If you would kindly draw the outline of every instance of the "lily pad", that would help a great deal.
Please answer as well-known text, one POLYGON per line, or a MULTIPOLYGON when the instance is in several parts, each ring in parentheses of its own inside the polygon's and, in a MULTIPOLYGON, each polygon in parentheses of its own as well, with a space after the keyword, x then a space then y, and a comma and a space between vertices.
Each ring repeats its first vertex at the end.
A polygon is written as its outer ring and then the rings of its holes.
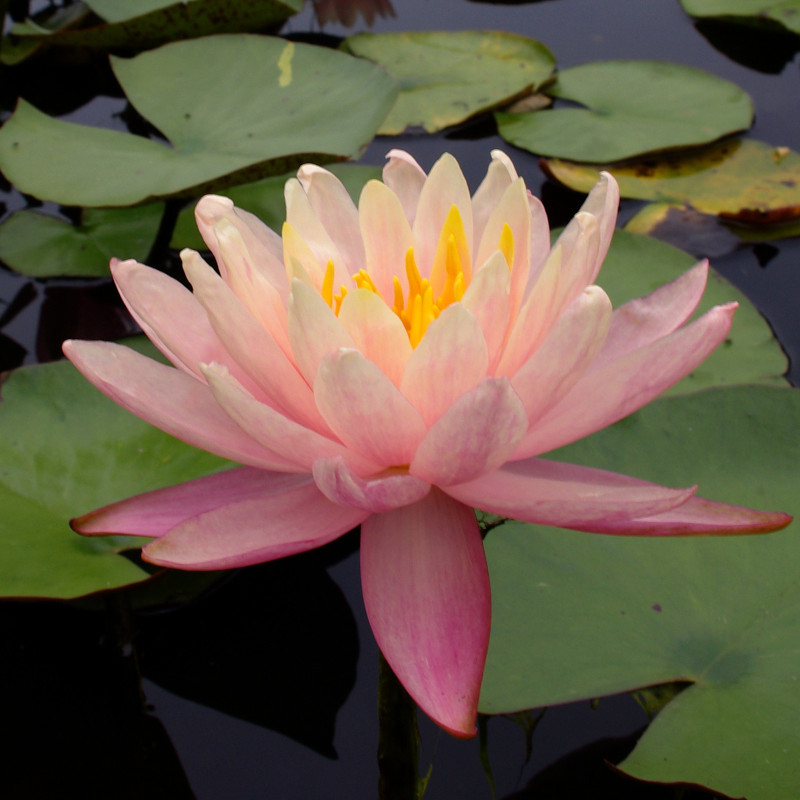
POLYGON ((761 27, 771 24, 789 31, 800 34, 800 2, 796 0, 680 0, 685 12, 696 18, 711 18, 761 27))
POLYGON ((421 127, 430 133, 461 122, 474 115, 497 107, 536 90, 551 77, 556 63, 552 53, 538 41, 510 33, 487 31, 462 31, 458 32, 424 32, 356 35, 345 40, 343 47, 353 54, 381 64, 400 84, 400 93, 394 106, 378 132, 389 135, 400 133, 410 127, 421 127))
POLYGON ((686 205, 698 211, 751 225, 775 225, 784 224, 800 218, 800 154, 783 147, 777 147, 755 140, 745 139, 725 142, 695 151, 670 155, 666 154, 629 164, 604 166, 580 164, 554 159, 543 160, 542 167, 549 176, 577 191, 588 192, 595 183, 601 169, 611 170, 619 183, 621 194, 625 197, 686 205))
MULTIPOLYGON (((765 320, 743 294, 712 270, 707 287, 695 316, 714 306, 734 301, 739 303, 730 336, 710 357, 685 379, 670 389, 668 394, 682 394, 696 392, 710 387, 757 383, 785 385, 782 376, 787 370, 788 362, 765 320)), ((695 263, 695 259, 684 252, 657 240, 623 231, 616 231, 608 254, 597 281, 609 295, 615 307, 635 297, 643 296, 680 275, 695 263)))
POLYGON ((32 277, 72 276, 103 277, 108 275, 108 265, 111 257, 145 259, 151 248, 158 231, 164 207, 162 203, 154 203, 132 209, 84 209, 80 225, 72 225, 65 221, 31 210, 16 212, 0 225, 0 259, 13 270, 32 277))
MULTIPOLYGON (((800 638, 800 541, 797 522, 788 530, 765 536, 647 539, 593 535, 508 523, 493 530, 485 540, 493 591, 493 622, 488 662, 481 694, 481 710, 494 713, 588 698, 676 680, 693 683, 665 707, 620 768, 643 780, 699 784, 729 796, 760 800, 795 800, 800 779, 800 683, 797 676, 797 643, 800 638)), ((557 457, 677 486, 698 483, 703 497, 798 514, 797 455, 800 448, 800 392, 786 387, 736 387, 659 400, 614 426, 558 452, 557 457)))
POLYGON ((130 59, 112 58, 113 71, 134 107, 166 137, 168 142, 52 119, 23 100, 0 131, 0 166, 8 179, 24 192, 67 205, 92 206, 121 206, 180 193, 196 193, 212 186, 231 185, 281 172, 306 161, 326 161, 356 157, 372 137, 396 97, 396 85, 379 67, 336 51, 269 37, 234 33, 169 44, 130 59))
MULTIPOLYGON (((259 181, 234 187, 224 192, 237 206, 254 214, 274 231, 279 233, 286 216, 285 211, 284 186, 287 180, 294 177, 296 173, 292 172, 259 181)), ((326 167, 342 181, 352 198, 357 204, 361 190, 366 182, 372 179, 381 179, 381 168, 351 164, 333 164, 326 167)), ((197 250, 205 250, 206 246, 200 235, 194 219, 194 204, 183 209, 179 214, 170 244, 173 249, 191 248, 197 250)))
POLYGON ((22 47, 9 61, 4 53, 3 60, 7 63, 17 63, 33 42, 42 45, 72 46, 105 49, 141 49, 150 48, 173 41, 219 33, 250 32, 262 30, 270 25, 281 22, 302 9, 302 0, 264 0, 255 4, 249 0, 186 0, 180 3, 173 0, 86 0, 65 8, 56 8, 46 17, 15 24, 9 32, 20 41, 22 47), (86 25, 88 11, 93 11, 102 22, 86 25))
POLYGON ((182 443, 133 416, 95 390, 68 361, 17 369, 2 384, 0 413, 0 539, 4 556, 0 565, 0 596, 71 598, 144 580, 149 574, 120 554, 124 549, 139 548, 142 539, 127 537, 84 538, 71 531, 67 520, 115 500, 217 471, 228 462, 182 443))
POLYGON ((496 113, 500 136, 514 145, 541 155, 594 163, 618 161, 651 152, 710 143, 722 137, 748 128, 752 123, 753 107, 749 96, 735 84, 693 67, 657 61, 604 61, 577 66, 560 72, 557 81, 545 91, 557 98, 581 104, 584 108, 558 108, 521 114, 496 113))
POLYGON ((717 217, 701 213, 685 206, 667 203, 650 203, 634 215, 625 226, 626 231, 650 236, 683 248, 688 251, 710 257, 722 255, 732 251, 743 241, 753 241, 762 242, 800 236, 800 219, 781 225, 755 227, 724 223, 717 217))

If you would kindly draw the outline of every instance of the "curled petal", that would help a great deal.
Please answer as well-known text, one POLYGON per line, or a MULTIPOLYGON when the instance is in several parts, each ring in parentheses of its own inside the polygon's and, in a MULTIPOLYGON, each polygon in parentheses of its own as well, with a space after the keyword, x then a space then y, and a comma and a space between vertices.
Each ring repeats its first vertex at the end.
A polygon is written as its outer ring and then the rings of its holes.
MULTIPOLYGON (((485 228, 489 218, 508 188, 518 177, 515 167, 509 158, 503 151, 496 149, 491 152, 491 161, 485 177, 479 186, 472 198, 474 220, 475 250, 483 237, 485 228)), ((480 264, 479 259, 475 264, 480 264)))
POLYGON ((417 503, 371 517, 362 524, 361 551, 362 587, 367 614, 377 643, 395 674, 422 710, 447 731, 461 738, 474 736, 477 704, 488 644, 491 611, 489 580, 480 532, 472 509, 457 503, 435 489, 417 503))
POLYGON ((425 432, 425 426, 419 413, 380 369, 356 350, 343 349, 324 359, 320 365, 314 387, 318 408, 331 428, 345 445, 384 467, 408 465, 425 432))
POLYGON ((588 274, 587 284, 594 283, 608 251, 615 228, 620 198, 618 183, 609 172, 601 172, 600 181, 593 187, 579 212, 586 212, 597 218, 599 225, 599 242, 593 267, 588 274))
POLYGON ((445 491, 457 500, 492 513, 522 521, 592 532, 608 532, 612 527, 622 529, 633 520, 666 512, 683 504, 693 496, 697 488, 671 489, 619 474, 581 466, 541 459, 530 459, 526 461, 510 463, 495 471, 459 485, 445 487, 445 491))
POLYGON ((161 537, 183 522, 206 512, 255 497, 278 494, 294 487, 309 484, 308 475, 273 472, 247 467, 239 467, 173 486, 138 495, 103 507, 71 521, 72 528, 83 535, 120 534, 153 537, 161 537))
POLYGON ((190 570, 206 570, 235 568, 273 560, 322 546, 360 524, 369 513, 362 510, 335 505, 322 495, 308 475, 307 481, 276 493, 267 488, 262 496, 256 496, 216 508, 186 520, 144 548, 142 554, 146 561, 162 566, 190 570))
POLYGON ((447 486, 452 483, 460 483, 497 468, 506 461, 527 429, 527 419, 523 405, 507 379, 485 379, 480 385, 460 398, 448 410, 429 430, 419 446, 409 469, 410 473, 437 486, 447 486))
POLYGON ((686 375, 709 356, 728 334, 737 303, 714 308, 689 325, 647 346, 585 373, 572 389, 531 428, 514 455, 514 459, 525 458, 554 449, 588 435, 621 419, 649 402, 686 375))
POLYGON ((65 355, 93 385, 117 403, 151 424, 191 445, 239 462, 264 469, 292 470, 293 464, 277 454, 261 446, 236 425, 217 403, 209 387, 180 371, 156 362, 126 347, 110 343, 69 340, 62 345, 65 355))
POLYGON ((318 487, 328 499, 337 504, 356 507, 375 513, 384 512, 419 501, 430 491, 430 484, 405 473, 386 473, 364 480, 350 470, 342 457, 330 459, 318 459, 313 466, 313 476, 318 487))

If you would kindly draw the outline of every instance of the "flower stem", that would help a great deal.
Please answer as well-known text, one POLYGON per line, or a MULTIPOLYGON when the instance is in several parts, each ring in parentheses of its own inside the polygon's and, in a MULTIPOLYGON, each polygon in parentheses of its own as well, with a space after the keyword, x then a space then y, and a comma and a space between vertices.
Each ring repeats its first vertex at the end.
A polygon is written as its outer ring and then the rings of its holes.
POLYGON ((378 707, 379 729, 378 739, 379 795, 380 800, 419 800, 421 787, 418 771, 419 745, 419 734, 417 724, 417 707, 397 678, 381 653, 379 659, 378 692, 378 707))

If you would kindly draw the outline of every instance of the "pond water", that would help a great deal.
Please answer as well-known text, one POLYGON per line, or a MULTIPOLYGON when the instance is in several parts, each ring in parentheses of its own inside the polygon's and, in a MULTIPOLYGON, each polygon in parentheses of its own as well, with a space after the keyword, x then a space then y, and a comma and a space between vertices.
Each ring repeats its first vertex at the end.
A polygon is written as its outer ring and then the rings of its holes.
MULTIPOLYGON (((355 533, 324 550, 232 574, 185 608, 139 612, 118 598, 82 603, 8 602, 0 606, 7 692, 5 728, 12 736, 0 784, 4 798, 125 798, 367 798, 376 797, 376 692, 378 653, 362 607, 355 533)), ((800 75, 793 39, 693 25, 676 0, 558 0, 503 5, 459 0, 395 0, 397 18, 377 21, 374 30, 491 29, 511 31, 538 39, 552 50, 560 68, 600 59, 659 59, 700 67, 738 84, 753 97, 757 111, 752 137, 800 151, 797 116, 800 75)), ((648 718, 628 695, 548 709, 532 735, 532 755, 526 760, 525 736, 519 724, 499 717, 488 722, 488 751, 499 798, 558 798, 570 796, 673 797, 673 789, 633 783, 606 770, 601 760, 620 761, 648 718)), ((60 340, 76 334, 108 338, 132 331, 107 281, 29 280, 2 269, 0 273, 0 370, 59 357, 60 340)), ((546 180, 534 157, 501 141, 490 119, 481 119, 443 134, 379 138, 370 145, 361 161, 378 165, 391 147, 408 149, 426 169, 445 149, 457 157, 475 188, 495 147, 508 150, 532 191, 544 198, 553 225, 564 224, 583 198, 546 180)), ((713 265, 748 295, 767 318, 791 358, 790 379, 799 379, 800 328, 797 324, 799 240, 743 246, 713 258, 713 265)), ((105 75, 92 74, 90 82, 103 97, 96 102, 74 90, 88 75, 77 65, 60 75, 6 72, 3 105, 6 117, 18 91, 50 112, 124 129, 127 120, 114 115, 123 107, 105 75), (59 107, 61 88, 82 108, 59 107)), ((491 794, 479 757, 479 743, 454 740, 421 717, 422 771, 432 766, 427 800, 486 798, 491 794)), ((283 28, 291 36, 319 32, 308 8, 283 28)), ((10 186, 2 195, 8 212, 27 202, 10 186)), ((624 201, 620 218, 628 219, 640 204, 624 201)), ((353 31, 329 25, 324 33, 342 37, 353 31)), ((163 246, 156 258, 173 264, 163 246)))

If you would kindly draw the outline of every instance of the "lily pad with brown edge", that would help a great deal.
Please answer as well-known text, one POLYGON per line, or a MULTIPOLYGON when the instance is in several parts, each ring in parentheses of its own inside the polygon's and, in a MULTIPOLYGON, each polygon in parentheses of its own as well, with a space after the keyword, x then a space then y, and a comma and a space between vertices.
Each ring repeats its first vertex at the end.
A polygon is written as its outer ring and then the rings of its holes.
POLYGON ((720 256, 731 252, 743 242, 762 242, 800 236, 800 220, 780 225, 754 227, 731 223, 726 224, 718 217, 699 212, 686 206, 667 203, 649 203, 634 215, 626 224, 624 229, 629 232, 647 235, 680 247, 699 256, 709 257, 720 256))
POLYGON ((356 157, 369 142, 394 101, 397 90, 393 80, 379 67, 334 50, 253 34, 227 34, 168 44, 130 59, 112 58, 114 72, 134 108, 166 137, 165 141, 53 119, 21 100, 12 116, 0 130, 0 168, 20 191, 63 204, 83 206, 123 206, 178 194, 195 194, 286 171, 308 160, 318 163, 356 157))
POLYGON ((625 197, 686 205, 698 211, 750 225, 776 225, 788 223, 800 218, 800 154, 783 147, 776 147, 760 141, 748 139, 735 139, 698 149, 671 154, 664 154, 624 164, 594 165, 580 164, 557 159, 545 159, 539 163, 548 176, 576 191, 588 192, 595 183, 601 170, 610 170, 619 183, 621 195, 625 197))
MULTIPOLYGON (((273 230, 279 233, 286 216, 285 212, 284 187, 287 180, 293 177, 297 174, 293 172, 230 188, 222 193, 232 200, 236 206, 253 214, 273 230)), ((340 179, 357 205, 362 187, 368 180, 380 178, 382 172, 379 167, 351 164, 332 164, 325 167, 340 179)), ((190 248, 196 250, 208 249, 199 233, 194 217, 194 202, 179 213, 169 246, 175 249, 190 248)))
MULTIPOLYGON (((493 528, 485 542, 492 583, 493 619, 488 659, 481 692, 481 711, 492 713, 563 703, 679 680, 692 683, 664 707, 619 768, 642 780, 705 786, 725 796, 755 800, 795 800, 800 782, 800 682, 797 669, 800 634, 800 537, 796 520, 789 529, 768 535, 660 539, 595 535, 509 523, 493 528)), ((765 509, 799 513, 797 463, 800 446, 800 392, 791 388, 742 386, 660 399, 615 425, 553 454, 556 458, 625 473, 672 486, 698 485, 701 496, 765 509)))
POLYGON ((182 39, 199 37, 217 33, 257 32, 286 19, 302 9, 303 0, 262 0, 256 4, 248 0, 187 0, 183 3, 172 0, 86 0, 71 6, 50 9, 45 17, 27 20, 10 27, 11 54, 2 53, 4 63, 15 63, 26 57, 32 45, 62 46, 112 50, 116 49, 140 50, 182 39), (96 17, 88 15, 91 10, 96 17))
POLYGON ((164 207, 163 203, 154 203, 130 209, 84 209, 78 225, 32 210, 17 211, 0 225, 0 259, 13 270, 32 277, 74 276, 89 277, 103 277, 108 275, 110 257, 129 258, 144 261, 150 250, 159 228, 164 207))
MULTIPOLYGON (((0 597, 72 598, 147 580, 150 574, 120 553, 141 546, 142 538, 121 536, 85 538, 70 530, 69 519, 125 497, 199 477, 225 468, 229 462, 184 444, 135 417, 102 395, 67 361, 21 368, 8 374, 0 389, 0 540, 4 556, 0 562, 0 597)), ((149 355, 156 354, 150 344, 141 342, 136 347, 149 355)))
POLYGON ((706 144, 750 127, 753 115, 753 105, 748 95, 735 84, 694 67, 658 61, 627 61, 595 62, 563 70, 546 92, 557 98, 579 104, 584 107, 561 107, 521 114, 497 112, 498 133, 511 144, 541 155, 583 162, 601 163, 618 161, 651 152, 706 144))
POLYGON ((681 4, 686 13, 695 18, 702 19, 715 19, 758 27, 771 26, 795 33, 800 35, 800 2, 796 0, 681 0, 681 4))
POLYGON ((379 129, 379 133, 389 135, 401 133, 408 128, 420 127, 432 132, 460 123, 477 114, 498 107, 537 90, 552 77, 556 59, 541 42, 520 35, 494 31, 459 31, 455 32, 422 32, 375 34, 364 33, 349 37, 342 45, 348 52, 382 65, 400 84, 400 93, 393 108, 379 129))

